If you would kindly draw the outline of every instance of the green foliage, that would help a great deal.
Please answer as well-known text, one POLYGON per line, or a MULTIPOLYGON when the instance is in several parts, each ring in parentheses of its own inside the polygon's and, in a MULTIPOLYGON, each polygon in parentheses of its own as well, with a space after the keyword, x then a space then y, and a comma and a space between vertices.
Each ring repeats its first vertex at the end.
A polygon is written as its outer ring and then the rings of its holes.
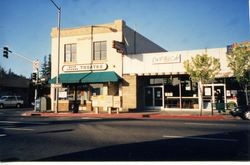
POLYGON ((199 55, 199 54, 194 57, 191 58, 191 60, 188 60, 184 61, 184 67, 186 70, 186 71, 190 76, 192 80, 192 81, 196 82, 207 83, 213 81, 215 77, 218 73, 220 70, 220 64, 219 59, 213 57, 209 57, 207 54, 199 55))
POLYGON ((233 73, 236 78, 236 79, 240 84, 244 84, 248 83, 250 78, 249 74, 250 70, 250 49, 246 46, 236 45, 232 50, 232 52, 227 56, 228 62, 228 67, 230 67, 232 69, 233 73))
POLYGON ((48 58, 47 60, 47 56, 44 56, 44 61, 41 66, 42 77, 46 79, 46 81, 50 79, 51 77, 51 56, 49 53, 48 58))

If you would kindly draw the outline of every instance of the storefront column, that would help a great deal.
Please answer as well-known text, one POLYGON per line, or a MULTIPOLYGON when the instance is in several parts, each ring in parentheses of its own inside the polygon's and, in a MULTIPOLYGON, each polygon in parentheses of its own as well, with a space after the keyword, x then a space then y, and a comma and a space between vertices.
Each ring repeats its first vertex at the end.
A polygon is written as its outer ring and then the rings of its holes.
POLYGON ((136 110, 137 108, 137 75, 123 75, 122 93, 123 97, 122 100, 122 105, 123 109, 128 111, 131 110, 136 110))
POLYGON ((51 111, 55 111, 55 105, 54 107, 55 101, 55 89, 53 85, 55 84, 51 84, 51 95, 50 93, 51 101, 51 111))
POLYGON ((179 87, 180 101, 180 107, 179 107, 181 111, 182 109, 182 91, 181 84, 181 80, 179 80, 179 87))

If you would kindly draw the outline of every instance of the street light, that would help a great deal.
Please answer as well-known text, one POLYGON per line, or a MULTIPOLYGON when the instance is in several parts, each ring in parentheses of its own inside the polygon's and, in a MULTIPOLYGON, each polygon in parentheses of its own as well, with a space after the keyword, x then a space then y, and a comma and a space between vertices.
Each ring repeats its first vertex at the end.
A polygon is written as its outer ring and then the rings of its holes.
MULTIPOLYGON (((56 84, 59 84, 59 77, 60 61, 60 27, 61 11, 61 7, 60 7, 52 0, 51 1, 56 8, 57 8, 58 16, 58 60, 57 73, 56 80, 56 84)), ((58 102, 59 92, 59 88, 56 88, 56 106, 55 113, 58 113, 58 102)))

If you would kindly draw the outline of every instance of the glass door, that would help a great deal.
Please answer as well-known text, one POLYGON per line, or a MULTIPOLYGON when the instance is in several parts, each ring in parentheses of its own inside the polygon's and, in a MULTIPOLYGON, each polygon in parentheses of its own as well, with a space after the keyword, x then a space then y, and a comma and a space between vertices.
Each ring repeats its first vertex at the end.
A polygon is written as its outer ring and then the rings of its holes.
POLYGON ((163 87, 161 86, 147 86, 149 87, 145 87, 145 106, 146 108, 159 109, 163 106, 163 87))
POLYGON ((158 107, 162 107, 163 103, 162 94, 162 89, 164 88, 160 87, 154 87, 153 89, 154 93, 154 97, 153 102, 154 102, 154 106, 158 107))
POLYGON ((152 107, 153 105, 153 88, 151 87, 146 87, 145 90, 145 106, 148 107, 152 107))

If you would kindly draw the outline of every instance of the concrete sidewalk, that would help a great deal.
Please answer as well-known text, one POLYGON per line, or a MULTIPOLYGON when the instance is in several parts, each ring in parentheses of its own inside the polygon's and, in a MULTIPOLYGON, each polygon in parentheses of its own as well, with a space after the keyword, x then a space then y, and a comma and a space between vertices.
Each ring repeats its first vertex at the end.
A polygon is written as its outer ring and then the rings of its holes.
POLYGON ((167 112, 123 112, 118 114, 116 113, 109 114, 107 113, 101 113, 97 114, 93 112, 78 112, 80 113, 64 112, 57 113, 51 112, 41 112, 27 111, 22 114, 22 116, 34 116, 53 117, 86 117, 105 118, 115 118, 120 119, 118 118, 137 119, 195 119, 216 120, 233 119, 233 117, 227 114, 216 114, 212 115, 208 114, 205 114, 201 116, 197 113, 187 113, 167 112))

